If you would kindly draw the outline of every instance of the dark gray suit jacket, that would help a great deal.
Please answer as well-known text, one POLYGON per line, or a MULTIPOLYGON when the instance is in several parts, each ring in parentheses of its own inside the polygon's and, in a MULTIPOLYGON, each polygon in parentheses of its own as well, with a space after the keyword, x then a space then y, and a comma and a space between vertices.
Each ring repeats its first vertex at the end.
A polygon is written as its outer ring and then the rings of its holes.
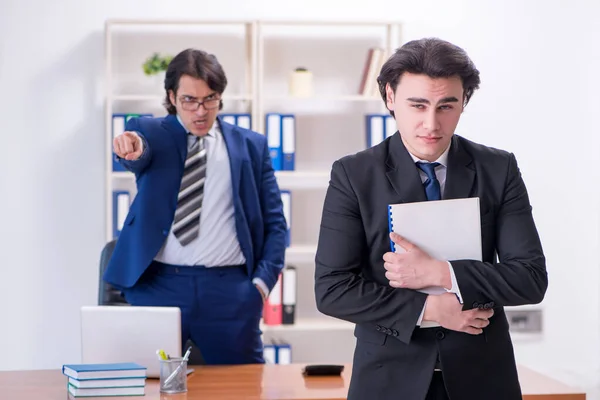
POLYGON ((450 149, 444 199, 480 197, 483 262, 471 260, 451 260, 464 303, 463 309, 494 307, 495 313, 481 335, 471 335, 442 328, 420 328, 415 326, 428 295, 414 290, 391 288, 385 275, 382 256, 390 250, 387 204, 425 201, 426 197, 418 171, 398 133, 378 145, 334 162, 324 205, 316 259, 315 292, 318 309, 325 314, 355 323, 357 337, 349 399, 380 399, 421 400, 425 398, 439 352, 446 388, 452 398, 463 400, 509 400, 521 398, 512 345, 503 306, 540 303, 547 289, 545 258, 533 218, 527 192, 513 154, 480 145, 454 135, 450 149))

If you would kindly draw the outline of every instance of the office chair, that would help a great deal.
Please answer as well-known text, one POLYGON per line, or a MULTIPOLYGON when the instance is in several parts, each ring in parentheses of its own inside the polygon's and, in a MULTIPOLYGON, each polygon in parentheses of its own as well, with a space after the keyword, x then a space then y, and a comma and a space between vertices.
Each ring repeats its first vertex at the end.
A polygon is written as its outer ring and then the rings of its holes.
MULTIPOLYGON (((123 306, 130 306, 122 295, 120 290, 115 289, 113 286, 103 280, 103 275, 114 250, 116 243, 116 238, 105 245, 101 252, 100 260, 98 305, 123 306)), ((192 349, 189 358, 188 365, 204 365, 205 363, 199 350, 195 344, 189 339, 184 346, 183 351, 187 350, 191 345, 192 349)))
POLYGON ((116 239, 107 243, 102 250, 100 258, 99 285, 98 305, 109 305, 120 306, 129 305, 122 295, 120 290, 115 289, 112 285, 103 280, 103 276, 116 244, 116 239))

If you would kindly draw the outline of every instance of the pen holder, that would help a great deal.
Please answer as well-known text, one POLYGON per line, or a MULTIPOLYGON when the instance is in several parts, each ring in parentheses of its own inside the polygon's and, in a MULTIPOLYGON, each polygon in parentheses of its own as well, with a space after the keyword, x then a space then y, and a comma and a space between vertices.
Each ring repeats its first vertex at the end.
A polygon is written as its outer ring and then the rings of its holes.
POLYGON ((187 392, 187 361, 182 358, 173 358, 166 360, 160 360, 160 392, 170 394, 187 392))

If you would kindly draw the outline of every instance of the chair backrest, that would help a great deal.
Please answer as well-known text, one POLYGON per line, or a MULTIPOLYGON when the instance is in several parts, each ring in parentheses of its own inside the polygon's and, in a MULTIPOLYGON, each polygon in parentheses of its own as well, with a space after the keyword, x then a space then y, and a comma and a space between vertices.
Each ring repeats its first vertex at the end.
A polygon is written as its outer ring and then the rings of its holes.
POLYGON ((128 305, 127 301, 123 297, 120 290, 115 289, 113 286, 103 280, 103 276, 116 244, 116 239, 107 243, 102 250, 100 258, 99 279, 98 305, 128 305))

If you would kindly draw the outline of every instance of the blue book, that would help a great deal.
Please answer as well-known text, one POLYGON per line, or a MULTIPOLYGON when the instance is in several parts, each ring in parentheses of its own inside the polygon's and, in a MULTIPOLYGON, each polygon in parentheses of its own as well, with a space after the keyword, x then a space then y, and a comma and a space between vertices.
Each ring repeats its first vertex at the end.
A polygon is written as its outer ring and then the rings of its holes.
POLYGON ((62 370, 63 374, 74 379, 82 380, 101 379, 130 378, 146 378, 146 367, 140 365, 136 363, 107 363, 105 364, 73 364, 63 365, 62 370))

